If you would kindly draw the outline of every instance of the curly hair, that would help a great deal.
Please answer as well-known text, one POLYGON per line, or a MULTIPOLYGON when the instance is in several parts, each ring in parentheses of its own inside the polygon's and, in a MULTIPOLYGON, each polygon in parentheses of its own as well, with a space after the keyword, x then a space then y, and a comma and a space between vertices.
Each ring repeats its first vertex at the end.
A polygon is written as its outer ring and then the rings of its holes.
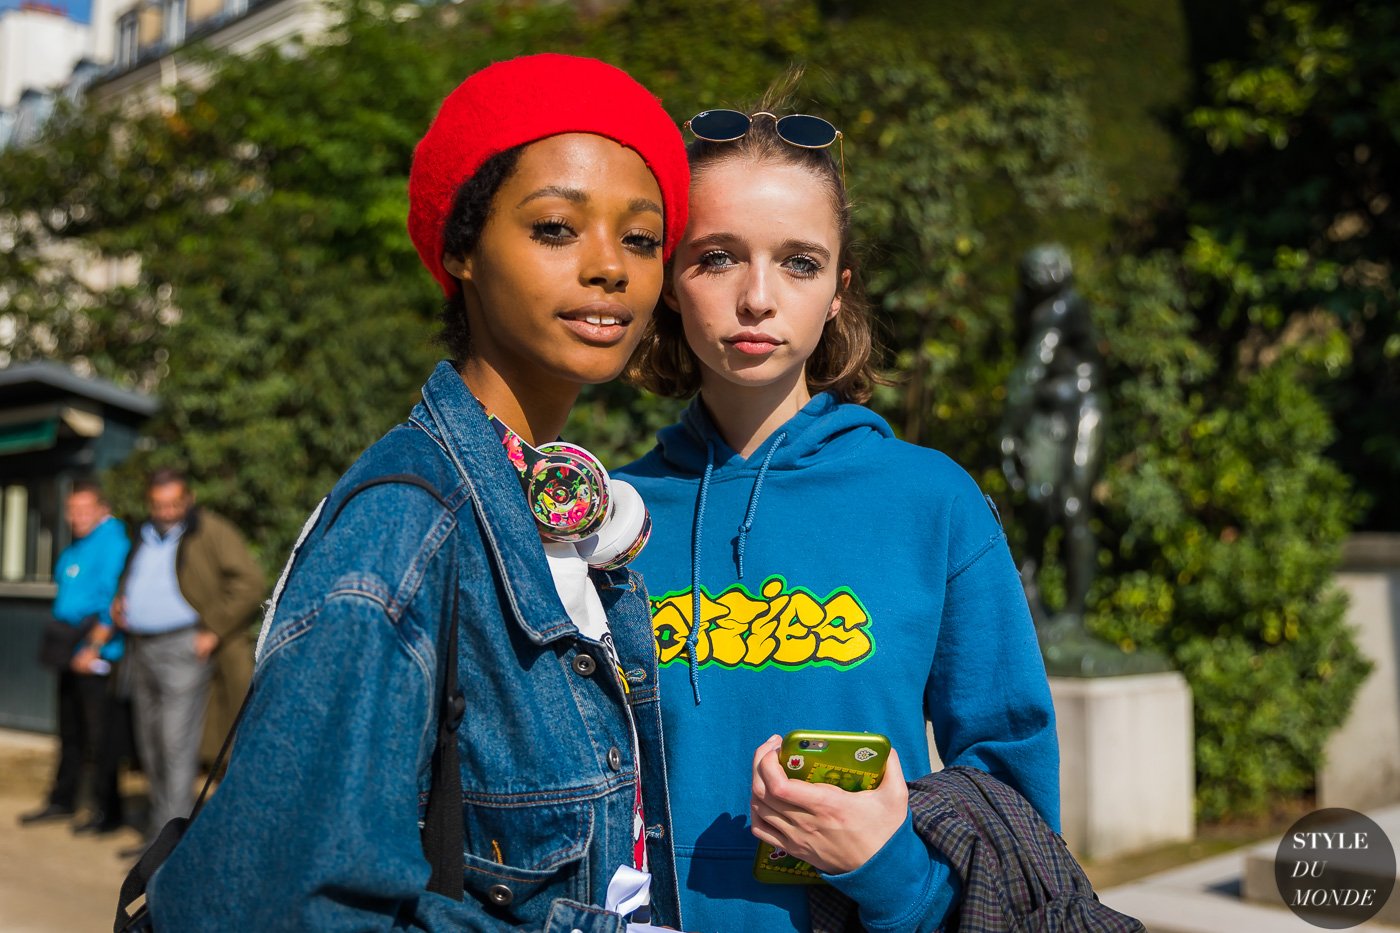
MULTIPOLYGON (((452 209, 444 225, 443 236, 443 255, 465 257, 474 251, 493 209, 496 193, 515 172, 524 145, 501 151, 485 160, 475 173, 462 183, 456 194, 452 209)), ((444 304, 441 314, 441 328, 437 339, 447 350, 452 359, 459 364, 471 357, 471 336, 462 289, 458 289, 444 304)))
MULTIPOLYGON (((753 164, 793 165, 807 170, 828 196, 837 220, 840 243, 837 260, 838 271, 851 273, 849 283, 838 287, 841 311, 826 324, 815 350, 806 363, 806 383, 811 394, 829 390, 841 400, 862 403, 869 401, 875 385, 887 383, 874 364, 875 345, 873 336, 871 306, 862 286, 850 228, 851 210, 842 176, 828 149, 806 149, 786 143, 778 134, 775 120, 756 119, 745 136, 736 141, 716 143, 698 139, 687 146, 693 190, 709 168, 729 160, 743 160, 753 164)), ((686 342, 680 314, 662 301, 625 374, 626 380, 663 396, 685 398, 696 394, 701 384, 700 362, 686 342)), ((802 73, 794 69, 767 91, 761 100, 744 112, 782 113, 790 110, 792 92, 802 73)))

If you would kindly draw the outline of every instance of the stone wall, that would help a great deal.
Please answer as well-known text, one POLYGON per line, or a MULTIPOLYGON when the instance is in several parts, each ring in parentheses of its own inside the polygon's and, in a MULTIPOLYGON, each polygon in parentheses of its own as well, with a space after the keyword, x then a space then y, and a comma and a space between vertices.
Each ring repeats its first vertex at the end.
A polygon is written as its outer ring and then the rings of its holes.
POLYGON ((1356 632, 1358 646, 1374 667, 1359 691, 1346 723, 1330 738, 1318 774, 1318 806, 1362 809, 1400 802, 1400 534, 1365 533, 1354 535, 1348 542, 1336 582, 1349 596, 1348 620, 1356 632))

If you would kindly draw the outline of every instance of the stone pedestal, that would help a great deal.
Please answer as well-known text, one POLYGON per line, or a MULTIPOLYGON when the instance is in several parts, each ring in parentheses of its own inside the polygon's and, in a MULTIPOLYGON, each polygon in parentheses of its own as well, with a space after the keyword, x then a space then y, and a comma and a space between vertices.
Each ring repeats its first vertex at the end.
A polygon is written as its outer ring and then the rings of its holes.
POLYGON ((1338 807, 1365 809, 1400 801, 1400 534, 1356 534, 1348 541, 1341 570, 1335 579, 1349 597, 1347 621, 1354 631, 1358 648, 1374 667, 1357 694, 1346 723, 1329 738, 1318 774, 1318 808, 1338 807))
POLYGON ((1194 837, 1194 776, 1192 699, 1188 685, 1178 672, 1094 678, 1049 678, 1056 713, 1061 761, 1061 807, 1063 834, 1071 850, 1080 858, 1100 859, 1194 837))

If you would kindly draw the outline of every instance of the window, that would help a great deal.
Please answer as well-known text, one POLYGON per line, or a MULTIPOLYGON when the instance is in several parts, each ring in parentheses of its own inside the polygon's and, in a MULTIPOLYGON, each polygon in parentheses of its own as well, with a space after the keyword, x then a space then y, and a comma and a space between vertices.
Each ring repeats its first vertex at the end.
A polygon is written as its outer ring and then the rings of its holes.
POLYGON ((67 544, 70 535, 60 510, 58 479, 53 477, 22 479, 8 477, 0 481, 0 583, 46 583, 51 581, 54 562, 60 549, 67 544))
POLYGON ((187 0, 165 0, 163 12, 163 30, 162 39, 167 48, 173 48, 184 41, 186 30, 187 0))
POLYGON ((129 67, 135 63, 138 49, 138 24, 136 15, 134 11, 123 16, 118 20, 117 33, 116 64, 120 67, 129 67))

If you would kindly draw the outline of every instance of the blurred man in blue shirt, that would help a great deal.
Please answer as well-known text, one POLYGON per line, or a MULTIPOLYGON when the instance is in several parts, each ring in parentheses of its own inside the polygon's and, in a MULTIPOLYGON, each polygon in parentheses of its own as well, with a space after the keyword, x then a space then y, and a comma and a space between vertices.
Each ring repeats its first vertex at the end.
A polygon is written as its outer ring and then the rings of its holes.
POLYGON ((88 634, 79 642, 67 667, 58 671, 58 719, 60 750, 58 765, 46 805, 19 818, 24 826, 74 816, 85 760, 93 761, 93 810, 86 821, 77 825, 74 831, 111 832, 123 825, 121 802, 117 782, 120 743, 109 681, 111 666, 123 653, 123 641, 112 625, 109 610, 130 547, 123 524, 113 517, 100 487, 94 482, 75 482, 66 501, 66 515, 74 541, 60 553, 54 572, 57 592, 51 613, 58 621, 79 628, 90 621, 94 623, 88 634))

